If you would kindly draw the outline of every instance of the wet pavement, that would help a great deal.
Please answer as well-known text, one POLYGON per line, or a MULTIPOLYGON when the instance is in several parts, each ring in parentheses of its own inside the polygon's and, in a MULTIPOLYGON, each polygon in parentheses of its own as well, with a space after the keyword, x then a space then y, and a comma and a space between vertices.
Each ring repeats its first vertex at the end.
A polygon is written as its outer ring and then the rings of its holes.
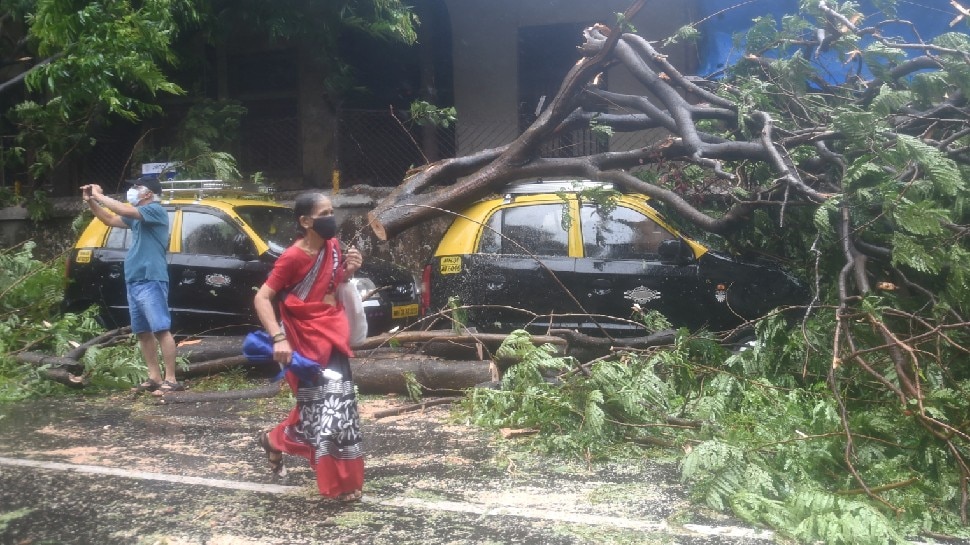
POLYGON ((465 544, 759 544, 776 542, 772 535, 690 506, 671 463, 643 460, 591 465, 524 453, 491 433, 455 422, 447 405, 376 420, 375 412, 407 403, 394 397, 368 396, 361 400, 366 456, 365 500, 348 506, 319 498, 306 460, 286 456, 288 475, 275 480, 253 438, 258 431, 281 420, 293 403, 285 397, 184 404, 157 404, 151 397, 43 400, 0 407, 0 544, 170 544, 465 544))

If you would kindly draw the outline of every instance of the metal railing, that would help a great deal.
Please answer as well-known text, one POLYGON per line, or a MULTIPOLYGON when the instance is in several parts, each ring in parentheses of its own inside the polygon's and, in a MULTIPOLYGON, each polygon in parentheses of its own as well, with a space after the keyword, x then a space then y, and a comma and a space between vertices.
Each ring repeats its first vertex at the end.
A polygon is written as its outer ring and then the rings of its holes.
POLYGON ((249 186, 242 184, 236 184, 216 179, 198 179, 194 180, 159 180, 162 187, 162 199, 173 199, 178 198, 199 200, 205 197, 219 196, 226 197, 243 197, 257 195, 266 195, 272 193, 272 187, 267 185, 249 186))

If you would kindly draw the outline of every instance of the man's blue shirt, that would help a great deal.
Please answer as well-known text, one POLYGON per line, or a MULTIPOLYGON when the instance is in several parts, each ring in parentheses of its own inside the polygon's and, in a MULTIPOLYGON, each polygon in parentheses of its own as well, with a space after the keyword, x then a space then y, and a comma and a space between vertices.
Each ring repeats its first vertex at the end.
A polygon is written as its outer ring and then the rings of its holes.
POLYGON ((158 202, 151 202, 138 208, 143 219, 139 220, 122 216, 122 220, 132 231, 132 243, 125 259, 125 279, 127 283, 146 281, 169 281, 166 255, 168 246, 169 234, 168 212, 158 202))

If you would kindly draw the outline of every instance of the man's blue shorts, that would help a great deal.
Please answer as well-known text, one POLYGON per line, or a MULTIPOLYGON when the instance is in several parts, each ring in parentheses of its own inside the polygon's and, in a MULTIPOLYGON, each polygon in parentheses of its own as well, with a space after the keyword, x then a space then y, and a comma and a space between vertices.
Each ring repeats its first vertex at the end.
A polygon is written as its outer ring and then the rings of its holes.
POLYGON ((135 333, 150 332, 154 333, 168 330, 172 327, 168 303, 169 283, 160 281, 143 281, 127 284, 127 294, 132 332, 135 333))

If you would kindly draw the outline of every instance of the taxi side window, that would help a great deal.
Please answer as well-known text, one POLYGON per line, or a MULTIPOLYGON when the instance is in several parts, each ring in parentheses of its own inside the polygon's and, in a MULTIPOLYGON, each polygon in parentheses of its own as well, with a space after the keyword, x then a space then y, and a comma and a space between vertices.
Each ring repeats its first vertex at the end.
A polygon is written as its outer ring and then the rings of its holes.
POLYGON ((111 227, 110 229, 104 247, 110 249, 123 249, 127 250, 131 245, 130 229, 126 228, 111 227))
POLYGON ((616 207, 609 215, 602 214, 596 205, 582 205, 581 210, 581 222, 585 257, 608 259, 638 259, 655 256, 662 240, 677 238, 659 224, 640 212, 623 206, 616 207))
MULTIPOLYGON (((132 239, 131 230, 126 227, 121 228, 115 227, 110 227, 108 233, 104 246, 109 249, 124 250, 130 249, 132 239)), ((175 212, 168 209, 168 220, 170 231, 174 221, 175 212)))
POLYGON ((490 219, 483 230, 479 246, 479 253, 504 254, 520 254, 529 253, 545 256, 568 256, 568 233, 562 226, 562 212, 563 208, 561 204, 510 207, 497 211, 490 219), (498 232, 506 236, 501 237, 498 232))
POLYGON ((211 214, 188 211, 183 211, 181 242, 182 253, 229 256, 233 255, 236 245, 234 241, 239 231, 222 218, 211 214))

